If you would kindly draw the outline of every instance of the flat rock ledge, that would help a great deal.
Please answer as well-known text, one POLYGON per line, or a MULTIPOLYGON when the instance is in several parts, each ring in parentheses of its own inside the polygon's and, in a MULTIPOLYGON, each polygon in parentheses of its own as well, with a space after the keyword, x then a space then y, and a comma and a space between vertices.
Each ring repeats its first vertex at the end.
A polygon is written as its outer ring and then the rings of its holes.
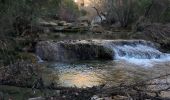
POLYGON ((69 40, 65 41, 58 41, 60 42, 52 41, 42 41, 37 44, 36 49, 36 54, 41 58, 44 60, 51 61, 67 61, 84 60, 112 60, 113 58, 113 53, 114 53, 112 49, 111 48, 107 48, 104 44, 108 42, 105 41, 89 40, 69 40))

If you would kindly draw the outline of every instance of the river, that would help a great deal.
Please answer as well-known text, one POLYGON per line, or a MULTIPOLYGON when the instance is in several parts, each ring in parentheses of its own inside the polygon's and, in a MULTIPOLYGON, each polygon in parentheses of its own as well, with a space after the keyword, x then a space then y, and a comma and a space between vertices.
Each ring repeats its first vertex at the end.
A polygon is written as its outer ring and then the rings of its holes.
MULTIPOLYGON (((141 40, 131 40, 123 41, 121 40, 117 41, 103 40, 101 44, 106 48, 113 50, 112 59, 108 60, 104 60, 102 59, 98 60, 94 59, 78 60, 69 62, 57 61, 49 60, 44 63, 48 63, 48 67, 55 73, 56 73, 57 77, 58 78, 54 79, 58 84, 58 85, 66 87, 76 87, 83 88, 97 86, 102 85, 109 86, 118 85, 121 83, 125 84, 128 83, 133 83, 133 82, 145 79, 163 74, 168 73, 167 70, 170 70, 169 65, 170 67, 170 56, 169 54, 160 52, 156 46, 152 43, 147 41, 141 40)), ((59 52, 61 57, 58 58, 63 58, 63 53, 62 55, 60 49, 56 48, 58 50, 54 52, 59 52)), ((45 56, 42 56, 43 53, 38 50, 38 55, 43 58, 45 56)), ((81 46, 85 43, 87 43, 87 41, 80 41, 78 42, 82 44, 81 46)), ((84 53, 83 49, 79 50, 79 51, 84 53)), ((69 52, 70 51, 66 50, 64 50, 65 53, 69 52)), ((75 57, 69 57, 70 60, 75 57)), ((94 40, 96 42, 100 42, 95 40, 94 40)), ((78 48, 82 48, 83 47, 78 47, 78 48)), ((74 49, 70 49, 68 50, 73 50, 74 49)), ((48 52, 51 53, 55 53, 53 52, 48 52)), ((45 62, 40 61, 43 63, 45 62)), ((57 45, 52 45, 55 46, 57 45)), ((88 52, 87 55, 89 54, 88 52)))

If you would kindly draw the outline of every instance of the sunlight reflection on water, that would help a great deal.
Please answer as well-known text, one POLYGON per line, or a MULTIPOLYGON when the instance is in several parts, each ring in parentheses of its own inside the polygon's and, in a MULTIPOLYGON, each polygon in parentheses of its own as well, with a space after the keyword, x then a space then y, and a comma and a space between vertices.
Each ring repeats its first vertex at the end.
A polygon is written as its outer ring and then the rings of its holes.
POLYGON ((92 65, 90 64, 70 64, 54 63, 56 64, 52 64, 52 65, 58 73, 59 80, 55 80, 62 86, 71 87, 77 87, 81 88, 97 86, 102 84, 106 81, 102 79, 104 78, 99 77, 102 76, 104 74, 106 74, 106 70, 103 70, 103 68, 106 69, 107 69, 107 68, 103 66, 102 70, 98 65, 95 64, 97 63, 92 63, 92 65))
POLYGON ((85 73, 76 72, 74 73, 65 73, 59 76, 60 77, 60 81, 63 86, 73 86, 85 88, 86 87, 91 87, 100 85, 102 82, 103 81, 99 78, 98 77, 95 72, 91 72, 85 73))
POLYGON ((98 62, 76 63, 72 64, 60 63, 53 63, 52 62, 51 67, 54 71, 55 68, 57 75, 58 73, 58 79, 56 79, 56 81, 60 86, 69 87, 74 87, 83 88, 97 86, 105 84, 109 86, 116 85, 114 84, 119 84, 120 82, 127 83, 136 79, 135 77, 137 77, 138 80, 142 79, 143 78, 148 78, 148 75, 149 77, 151 73, 158 73, 155 71, 159 71, 164 69, 165 68, 169 68, 170 70, 170 63, 160 63, 152 67, 145 67, 139 66, 129 63, 128 63, 125 61, 112 61, 104 62, 100 61, 98 62))

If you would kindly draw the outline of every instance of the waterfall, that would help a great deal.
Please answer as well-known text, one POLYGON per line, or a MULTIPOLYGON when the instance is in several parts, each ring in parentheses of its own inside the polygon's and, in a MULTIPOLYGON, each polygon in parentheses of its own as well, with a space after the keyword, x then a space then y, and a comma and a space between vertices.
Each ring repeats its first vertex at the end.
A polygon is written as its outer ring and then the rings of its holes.
POLYGON ((52 61, 63 62, 67 62, 79 60, 121 60, 129 62, 133 64, 148 66, 150 66, 156 63, 164 62, 166 61, 170 61, 170 54, 163 53, 157 49, 154 43, 148 41, 142 40, 71 40, 67 41, 61 41, 57 42, 53 41, 43 41, 37 44, 36 50, 36 54, 43 60, 52 61))
POLYGON ((134 45, 134 46, 129 45, 117 46, 113 47, 113 49, 115 53, 115 58, 116 58, 118 59, 123 57, 128 58, 144 59, 160 59, 164 54, 157 50, 157 49, 147 46, 139 44, 138 45, 134 45))
POLYGON ((145 41, 125 41, 121 42, 115 42, 109 43, 108 42, 107 47, 111 48, 114 52, 113 58, 116 60, 123 60, 134 64, 146 66, 152 66, 153 64, 153 63, 157 62, 161 62, 170 61, 170 55, 165 53, 160 52, 154 45, 153 43, 145 41))

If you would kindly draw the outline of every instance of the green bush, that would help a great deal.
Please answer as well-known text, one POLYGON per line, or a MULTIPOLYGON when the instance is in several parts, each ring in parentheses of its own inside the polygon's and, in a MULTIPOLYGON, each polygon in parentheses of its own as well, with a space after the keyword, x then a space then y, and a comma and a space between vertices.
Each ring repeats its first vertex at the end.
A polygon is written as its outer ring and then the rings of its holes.
POLYGON ((48 15, 49 13, 53 13, 57 11, 57 7, 59 4, 60 0, 0 0, 0 25, 1 25, 0 29, 0 33, 1 37, 4 36, 9 36, 9 33, 15 33, 11 36, 15 35, 19 35, 31 29, 31 26, 35 24, 37 18, 41 16, 41 17, 44 16, 48 15))

